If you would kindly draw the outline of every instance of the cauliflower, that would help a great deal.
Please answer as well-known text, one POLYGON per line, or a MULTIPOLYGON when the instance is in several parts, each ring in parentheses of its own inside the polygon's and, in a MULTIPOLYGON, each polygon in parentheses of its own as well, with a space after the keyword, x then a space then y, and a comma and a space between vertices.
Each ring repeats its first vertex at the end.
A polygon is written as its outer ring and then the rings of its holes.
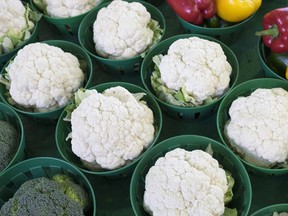
POLYGON ((0 55, 11 52, 14 48, 20 46, 25 40, 29 39, 33 30, 35 26, 35 22, 39 20, 41 16, 39 16, 28 7, 27 4, 26 8, 20 0, 1 0, 0 3, 1 12, 0 15, 0 55))
POLYGON ((208 40, 195 37, 180 39, 171 44, 166 55, 158 55, 153 57, 153 61, 155 62, 155 71, 153 71, 151 78, 151 84, 157 96, 163 101, 178 106, 197 106, 208 103, 215 99, 223 95, 225 91, 229 88, 230 76, 232 69, 223 50, 219 44, 208 40))
POLYGON ((69 102, 74 92, 83 85, 84 79, 84 74, 80 67, 80 63, 77 57, 57 47, 43 43, 38 42, 30 44, 19 50, 16 56, 10 64, 5 68, 7 73, 5 77, 8 81, 7 85, 9 89, 9 94, 11 95, 12 103, 25 109, 37 112, 44 112, 52 110, 65 105, 69 102))
POLYGON ((153 112, 141 99, 145 93, 132 94, 123 87, 117 86, 105 90, 103 93, 99 93, 95 90, 85 90, 85 92, 79 90, 75 95, 75 101, 78 106, 71 112, 71 125, 72 131, 68 138, 71 138, 72 151, 81 159, 84 165, 93 170, 105 169, 112 170, 123 166, 136 158, 147 148, 154 138, 153 112))
POLYGON ((154 216, 160 216, 165 215, 176 216, 181 215, 186 216, 191 215, 219 216, 223 215, 225 210, 225 205, 232 200, 232 195, 228 200, 224 198, 229 190, 231 193, 234 181, 229 172, 229 177, 226 176, 226 171, 222 168, 220 166, 217 160, 213 158, 210 154, 202 150, 198 149, 191 151, 179 148, 175 149, 170 151, 163 157, 158 158, 156 162, 149 170, 145 178, 145 189, 143 201, 143 208, 149 213, 154 216))
POLYGON ((150 14, 142 4, 138 2, 128 2, 120 0, 113 0, 108 6, 101 9, 99 11, 93 26, 93 39, 95 43, 95 48, 98 55, 112 59, 127 59, 141 54, 155 44, 155 43, 160 40, 161 31, 158 22, 152 19, 150 14))
POLYGON ((83 14, 88 11, 100 4, 103 0, 52 0, 33 0, 33 1, 37 6, 40 9, 46 14, 50 16, 50 17, 59 18, 65 18, 77 16, 83 14))
POLYGON ((288 92, 281 88, 274 88, 268 89, 262 88, 258 88, 248 96, 244 97, 245 96, 240 97, 233 101, 229 109, 230 120, 226 123, 224 132, 231 145, 246 161, 261 167, 271 167, 287 163, 288 151, 288 92))

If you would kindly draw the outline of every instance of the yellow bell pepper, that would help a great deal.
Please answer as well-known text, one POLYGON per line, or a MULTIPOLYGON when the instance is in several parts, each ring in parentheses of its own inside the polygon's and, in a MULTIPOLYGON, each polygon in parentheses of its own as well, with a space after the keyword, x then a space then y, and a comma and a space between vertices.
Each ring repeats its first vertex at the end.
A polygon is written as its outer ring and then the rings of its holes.
POLYGON ((287 64, 285 76, 288 81, 288 66, 287 64))
POLYGON ((262 0, 216 0, 217 15, 224 20, 230 22, 239 22, 244 20, 253 14, 258 10, 262 3, 262 0))

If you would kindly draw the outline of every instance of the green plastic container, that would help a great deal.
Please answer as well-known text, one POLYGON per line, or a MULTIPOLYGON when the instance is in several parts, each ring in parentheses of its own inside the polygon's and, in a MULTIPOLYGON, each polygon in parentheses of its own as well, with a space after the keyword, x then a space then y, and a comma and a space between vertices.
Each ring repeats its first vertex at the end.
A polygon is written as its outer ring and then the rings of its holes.
POLYGON ((1 171, 0 172, 0 177, 4 171, 15 164, 21 161, 25 158, 25 151, 24 153, 25 147, 25 137, 23 124, 21 119, 19 115, 9 106, 1 102, 0 103, 0 120, 8 122, 12 124, 16 129, 20 135, 19 138, 19 145, 16 152, 14 156, 8 165, 1 171))
MULTIPOLYGON (((55 32, 56 32, 63 36, 77 36, 78 31, 79 27, 80 24, 83 19, 91 10, 79 15, 72 17, 62 18, 58 18, 52 17, 46 14, 40 9, 37 7, 33 0, 30 0, 30 4, 34 10, 42 14, 43 14, 43 20, 55 30, 55 32)), ((103 0, 103 2, 106 2, 108 0, 103 0)))
POLYGON ((243 29, 249 26, 249 22, 252 20, 256 13, 255 13, 246 19, 236 24, 229 26, 226 27, 210 28, 198 25, 193 24, 186 21, 177 15, 176 15, 179 22, 186 32, 189 33, 201 34, 210 36, 223 42, 228 45, 228 44, 231 45, 236 42, 239 41, 239 38, 243 29))
MULTIPOLYGON (((83 60, 86 64, 86 70, 84 71, 85 75, 85 79, 84 84, 85 88, 86 88, 90 87, 92 83, 93 67, 92 62, 90 57, 85 51, 85 50, 78 45, 74 43, 62 40, 48 40, 46 41, 42 41, 40 42, 55 46, 60 48, 66 52, 69 52, 75 56, 80 60, 83 60)), ((10 106, 18 112, 25 115, 30 117, 42 123, 47 124, 56 124, 57 120, 64 108, 65 107, 61 107, 51 111, 45 112, 29 112, 13 106, 8 102, 6 94, 7 90, 5 85, 1 84, 0 85, 0 97, 3 101, 5 103, 10 106)), ((2 75, 5 71, 5 67, 10 63, 8 61, 2 70, 1 73, 2 75)), ((16 55, 12 58, 13 59, 14 59, 16 55)))
MULTIPOLYGON (((99 56, 96 52, 95 48, 95 44, 93 40, 93 25, 96 19, 98 11, 104 7, 106 7, 111 3, 110 2, 103 4, 98 7, 94 9, 84 18, 79 27, 78 39, 82 47, 90 54, 92 58, 99 62, 105 71, 114 75, 118 76, 129 75, 129 76, 134 75, 139 75, 139 71, 141 63, 142 63, 143 59, 140 55, 130 58, 123 60, 119 60, 104 58, 99 56)), ((133 1, 135 2, 139 2, 146 7, 147 11, 151 14, 151 18, 158 21, 161 29, 163 29, 162 37, 160 38, 162 39, 165 33, 166 27, 165 20, 162 14, 159 9, 152 5, 146 2, 140 1, 133 1)), ((130 2, 132 1, 127 1, 130 2)))
POLYGON ((251 216, 273 216, 273 213, 276 212, 279 214, 279 213, 283 212, 288 213, 288 203, 281 203, 277 204, 274 204, 269 206, 263 207, 265 208, 260 209, 252 214, 251 216))
POLYGON ((266 56, 268 56, 269 52, 269 49, 266 47, 264 45, 261 38, 260 38, 258 42, 257 50, 257 54, 260 61, 261 66, 264 72, 265 77, 272 78, 276 78, 284 80, 286 80, 286 79, 278 74, 274 71, 267 65, 267 61, 266 56))
POLYGON ((230 171, 235 181, 235 184, 233 188, 233 193, 234 193, 232 201, 226 206, 232 208, 236 208, 239 216, 247 216, 251 205, 252 195, 252 191, 249 177, 243 165, 237 157, 224 145, 212 139, 203 136, 193 135, 180 135, 178 136, 172 137, 162 141, 154 147, 140 160, 133 173, 130 185, 130 200, 135 215, 142 216, 150 215, 143 209, 143 198, 145 187, 145 178, 151 166, 153 166, 158 158, 164 156, 167 152, 177 148, 182 148, 189 151, 198 149, 205 150, 209 143, 213 150, 213 157, 222 165, 224 169, 230 171))
POLYGON ((54 175, 59 174, 64 174, 68 175, 73 178, 73 180, 87 191, 89 195, 90 201, 89 208, 86 214, 88 216, 96 216, 96 200, 94 192, 92 187, 89 181, 85 175, 76 168, 68 163, 62 160, 56 158, 50 157, 34 157, 36 158, 27 159, 8 169, 0 177, 0 183, 1 181, 0 190, 0 209, 7 200, 12 197, 14 194, 23 183, 29 180, 36 178, 42 177, 46 177, 51 179, 54 175))
POLYGON ((120 168, 114 170, 92 171, 84 167, 79 157, 75 155, 72 151, 71 146, 71 142, 70 138, 67 142, 66 138, 71 131, 71 123, 63 120, 66 114, 65 110, 61 115, 56 126, 56 133, 55 135, 57 148, 63 158, 70 163, 76 166, 81 170, 86 173, 94 175, 105 176, 113 178, 120 178, 128 176, 131 174, 139 160, 149 151, 157 141, 159 137, 162 127, 162 115, 161 110, 155 99, 146 91, 142 88, 136 85, 128 83, 120 82, 107 82, 109 83, 100 84, 89 89, 95 89, 99 92, 103 92, 106 89, 117 86, 121 86, 127 89, 129 92, 134 93, 143 92, 147 94, 142 99, 147 102, 148 107, 153 111, 155 124, 154 122, 155 132, 154 139, 144 153, 143 153, 136 159, 132 162, 120 168))
MULTIPOLYGON (((218 109, 216 118, 217 130, 220 137, 222 141, 226 146, 230 147, 229 141, 227 139, 224 134, 224 128, 226 123, 230 118, 228 113, 231 105, 234 100, 241 96, 248 96, 254 91, 259 88, 270 88, 281 87, 287 91, 288 89, 287 81, 282 80, 273 78, 258 78, 256 79, 248 80, 238 85, 233 89, 225 96, 220 104, 218 109)), ((288 168, 276 169, 270 169, 257 166, 247 162, 240 157, 237 153, 235 153, 240 159, 244 164, 248 171, 257 175, 265 175, 269 176, 280 175, 288 174, 288 168)))
POLYGON ((31 36, 26 41, 16 48, 11 51, 11 52, 0 55, 0 69, 19 51, 19 49, 23 48, 25 45, 36 42, 38 41, 39 29, 39 24, 40 23, 36 22, 32 34, 31 32, 31 36))
POLYGON ((232 72, 230 78, 230 90, 234 87, 237 81, 239 73, 239 64, 237 59, 234 53, 230 48, 220 41, 209 36, 202 35, 198 34, 179 34, 181 35, 173 36, 164 40, 155 46, 145 57, 142 64, 141 69, 141 79, 144 86, 156 99, 162 109, 169 115, 177 119, 182 120, 186 120, 206 118, 207 117, 214 113, 220 103, 220 102, 227 92, 212 103, 196 107, 183 107, 172 105, 161 100, 157 97, 151 85, 151 80, 150 80, 154 67, 153 56, 161 54, 166 55, 169 48, 172 43, 179 39, 193 37, 191 36, 196 36, 203 39, 216 42, 220 44, 229 62, 232 67, 232 72))

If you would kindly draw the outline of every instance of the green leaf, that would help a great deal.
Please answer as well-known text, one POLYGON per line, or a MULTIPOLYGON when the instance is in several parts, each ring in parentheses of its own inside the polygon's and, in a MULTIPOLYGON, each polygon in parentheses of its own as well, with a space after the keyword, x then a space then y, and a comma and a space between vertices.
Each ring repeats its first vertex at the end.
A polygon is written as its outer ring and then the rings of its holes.
POLYGON ((232 208, 225 207, 224 215, 222 216, 237 216, 238 214, 237 209, 236 208, 230 209, 232 208))
POLYGON ((231 173, 229 171, 225 170, 227 182, 228 182, 228 189, 226 193, 225 192, 224 203, 227 204, 232 200, 233 196, 233 192, 232 190, 235 182, 234 178, 233 178, 231 173))

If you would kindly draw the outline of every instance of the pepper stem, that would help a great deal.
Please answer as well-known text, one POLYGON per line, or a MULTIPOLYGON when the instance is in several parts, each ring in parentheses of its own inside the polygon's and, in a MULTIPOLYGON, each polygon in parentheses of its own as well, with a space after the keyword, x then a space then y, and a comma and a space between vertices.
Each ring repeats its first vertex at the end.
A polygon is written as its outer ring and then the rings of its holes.
POLYGON ((272 37, 273 38, 277 38, 279 35, 279 30, 276 24, 274 24, 270 29, 262 30, 264 31, 259 31, 254 34, 257 36, 267 36, 267 35, 272 37))

